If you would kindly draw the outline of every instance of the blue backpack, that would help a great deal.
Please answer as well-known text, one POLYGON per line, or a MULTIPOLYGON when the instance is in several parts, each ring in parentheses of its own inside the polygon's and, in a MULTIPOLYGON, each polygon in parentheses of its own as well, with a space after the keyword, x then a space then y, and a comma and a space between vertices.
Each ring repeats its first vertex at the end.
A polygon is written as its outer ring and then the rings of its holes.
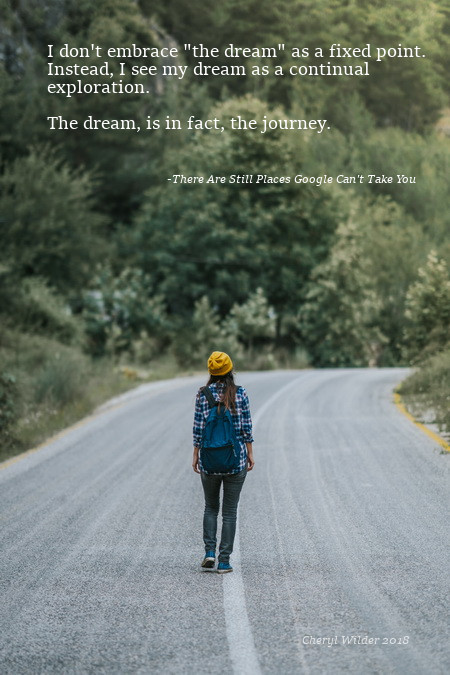
POLYGON ((210 409, 203 432, 200 450, 201 463, 206 473, 231 473, 239 468, 240 456, 240 449, 237 442, 232 418, 229 410, 222 406, 220 408, 211 391, 207 386, 201 388, 208 401, 210 409))

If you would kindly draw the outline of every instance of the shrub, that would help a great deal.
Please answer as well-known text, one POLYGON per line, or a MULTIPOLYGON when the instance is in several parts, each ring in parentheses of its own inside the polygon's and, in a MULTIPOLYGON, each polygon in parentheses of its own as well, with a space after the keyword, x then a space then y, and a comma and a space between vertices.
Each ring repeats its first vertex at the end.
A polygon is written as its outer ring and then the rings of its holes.
POLYGON ((450 320, 450 277, 448 268, 444 260, 438 258, 435 252, 431 251, 424 267, 419 269, 418 279, 407 291, 405 316, 407 321, 405 329, 405 353, 413 362, 424 356, 430 355, 444 348, 450 340, 449 332, 450 320))
POLYGON ((381 346, 385 342, 385 338, 377 324, 381 303, 366 269, 362 252, 363 228, 351 222, 338 228, 336 242, 332 248, 329 257, 314 270, 304 296, 306 300, 299 313, 299 318, 303 339, 311 354, 315 365, 340 367, 345 366, 360 366, 375 365, 381 346))
POLYGON ((162 297, 153 294, 150 277, 141 270, 126 268, 116 276, 108 265, 99 269, 90 290, 83 295, 83 311, 88 339, 88 351, 95 356, 107 355, 116 356, 124 352, 133 352, 133 342, 142 340, 142 336, 161 338, 165 336, 168 326, 168 321, 162 297))
POLYGON ((91 276, 92 265, 97 256, 104 254, 108 249, 106 242, 101 242, 99 235, 105 223, 105 218, 93 210, 95 183, 91 175, 73 170, 59 158, 56 150, 41 146, 31 148, 28 156, 16 158, 12 163, 6 165, 0 177, 0 209, 4 223, 2 227, 2 246, 1 257, 12 265, 19 276, 39 276, 46 279, 59 290, 72 291, 83 286, 91 276))
POLYGON ((0 439, 7 434, 8 429, 16 418, 18 413, 17 408, 18 391, 16 385, 16 378, 11 374, 7 372, 3 372, 0 376, 0 439))
POLYGON ((65 354, 60 352, 55 354, 53 358, 46 361, 42 368, 38 370, 33 379, 33 385, 34 399, 36 403, 40 404, 44 402, 52 404, 58 407, 66 405, 81 397, 85 388, 89 373, 87 361, 81 355, 73 354, 65 354))
POLYGON ((262 288, 258 288, 243 304, 234 304, 230 311, 226 321, 226 325, 230 333, 236 335, 243 345, 251 352, 255 342, 260 341, 266 338, 275 338, 275 327, 276 315, 274 310, 269 304, 262 288))
POLYGON ((45 279, 35 278, 27 278, 22 283, 22 297, 16 318, 16 324, 22 325, 30 331, 42 333, 64 343, 81 342, 83 338, 82 324, 72 314, 69 306, 60 295, 46 283, 45 279))
POLYGON ((434 415, 435 422, 445 431, 450 432, 450 348, 434 355, 421 364, 418 370, 401 384, 401 393, 407 403, 420 413, 432 410, 434 415))
POLYGON ((172 347, 177 361, 182 365, 205 367, 208 358, 212 351, 223 351, 229 353, 235 363, 242 355, 242 348, 236 337, 232 332, 228 323, 221 323, 217 311, 211 305, 206 295, 196 302, 191 321, 179 326, 172 343, 172 347))

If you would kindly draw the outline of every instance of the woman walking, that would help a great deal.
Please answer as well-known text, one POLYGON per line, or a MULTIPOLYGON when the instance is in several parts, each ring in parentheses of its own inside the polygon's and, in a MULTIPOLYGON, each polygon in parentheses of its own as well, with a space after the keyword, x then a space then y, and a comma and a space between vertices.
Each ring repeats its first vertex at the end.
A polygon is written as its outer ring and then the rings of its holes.
POLYGON ((203 536, 205 548, 205 556, 201 564, 203 568, 211 569, 215 567, 217 521, 220 505, 220 491, 223 484, 222 517, 222 529, 218 557, 217 573, 233 572, 230 563, 230 556, 232 552, 236 528, 237 510, 240 493, 248 471, 254 468, 252 426, 248 396, 244 388, 236 385, 234 381, 232 360, 226 353, 214 351, 208 360, 209 379, 206 386, 199 390, 196 400, 193 431, 194 451, 192 465, 195 472, 200 473, 205 499, 205 506, 203 522, 203 536), (211 426, 210 419, 220 417, 218 424, 223 424, 226 433, 227 420, 230 420, 230 431, 234 438, 233 447, 230 446, 227 468, 220 471, 214 470, 215 459, 209 459, 206 437, 211 426), (211 412, 216 405, 216 413, 211 412))

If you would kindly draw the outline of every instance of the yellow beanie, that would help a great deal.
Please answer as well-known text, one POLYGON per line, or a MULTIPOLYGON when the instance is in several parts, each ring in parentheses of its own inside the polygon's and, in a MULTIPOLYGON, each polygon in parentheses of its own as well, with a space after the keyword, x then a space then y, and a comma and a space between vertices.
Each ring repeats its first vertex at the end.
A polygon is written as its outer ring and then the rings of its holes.
POLYGON ((208 360, 208 370, 211 375, 216 376, 224 375, 230 372, 233 368, 233 364, 231 359, 225 352, 214 351, 210 356, 208 360))

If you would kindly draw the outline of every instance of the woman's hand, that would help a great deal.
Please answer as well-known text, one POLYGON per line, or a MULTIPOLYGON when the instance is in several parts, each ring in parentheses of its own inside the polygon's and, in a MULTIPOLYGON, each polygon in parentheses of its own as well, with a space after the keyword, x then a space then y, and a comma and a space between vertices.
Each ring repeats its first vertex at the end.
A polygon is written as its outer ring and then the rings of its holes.
POLYGON ((201 473, 199 467, 199 451, 198 447, 195 447, 194 449, 192 463, 192 467, 195 472, 200 474, 201 473))
POLYGON ((246 443, 247 451, 247 471, 251 471, 253 469, 255 462, 254 463, 252 444, 250 443, 246 443))

